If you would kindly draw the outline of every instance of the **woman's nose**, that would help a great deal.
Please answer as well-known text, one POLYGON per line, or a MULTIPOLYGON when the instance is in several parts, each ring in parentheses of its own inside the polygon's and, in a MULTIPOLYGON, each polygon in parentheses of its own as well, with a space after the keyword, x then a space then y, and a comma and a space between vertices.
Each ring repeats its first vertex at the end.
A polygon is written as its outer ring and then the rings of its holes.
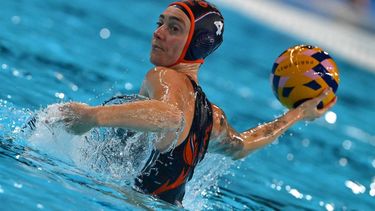
POLYGON ((165 28, 167 28, 163 25, 161 25, 161 26, 157 28, 154 32, 154 34, 153 34, 155 38, 160 39, 164 39, 165 35, 165 28))

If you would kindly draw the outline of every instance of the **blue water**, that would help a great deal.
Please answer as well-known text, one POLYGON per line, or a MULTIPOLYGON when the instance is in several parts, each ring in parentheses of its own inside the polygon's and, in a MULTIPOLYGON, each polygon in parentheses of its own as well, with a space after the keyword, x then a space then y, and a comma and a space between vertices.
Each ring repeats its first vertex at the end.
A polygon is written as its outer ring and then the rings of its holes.
MULTIPOLYGON (((144 75, 152 66, 148 61, 150 41, 158 16, 168 1, 93 1, 82 0, 75 2, 56 0, 12 1, 0 1, 0 18, 0 135, 0 210, 90 210, 179 209, 154 198, 134 192, 131 188, 131 181, 139 166, 120 162, 116 156, 106 156, 104 149, 113 149, 120 145, 115 140, 95 143, 85 142, 84 137, 70 136, 57 124, 51 128, 41 124, 34 135, 22 133, 21 128, 35 112, 50 120, 56 118, 55 107, 51 105, 72 100, 98 105, 115 94, 134 94, 138 91, 144 75)), ((332 110, 338 117, 333 125, 323 117, 313 123, 298 123, 273 144, 257 151, 245 159, 234 162, 222 156, 209 153, 191 181, 183 204, 186 209, 195 210, 372 210, 375 205, 375 136, 373 120, 375 116, 375 99, 373 94, 375 75, 332 55, 340 68, 341 83, 338 92, 338 103, 332 110)), ((223 108, 230 122, 237 130, 241 131, 271 120, 285 111, 272 94, 269 76, 274 59, 287 47, 305 42, 283 34, 225 8, 221 8, 226 19, 225 41, 221 48, 206 60, 199 75, 201 85, 212 102, 223 108)), ((136 160, 133 152, 125 150, 121 159, 136 160)))

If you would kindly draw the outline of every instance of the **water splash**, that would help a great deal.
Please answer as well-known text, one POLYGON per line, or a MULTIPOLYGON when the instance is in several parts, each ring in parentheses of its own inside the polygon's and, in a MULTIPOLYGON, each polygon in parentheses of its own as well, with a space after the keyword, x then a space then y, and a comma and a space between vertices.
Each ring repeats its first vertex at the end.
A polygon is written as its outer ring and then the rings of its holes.
POLYGON ((21 134, 20 135, 23 139, 27 140, 27 144, 33 148, 40 150, 52 156, 52 157, 56 157, 62 160, 70 162, 72 161, 71 156, 74 152, 74 143, 79 137, 73 135, 66 132, 65 127, 62 121, 62 117, 61 112, 59 108, 62 104, 52 104, 46 108, 36 112, 29 122, 24 126, 21 134), (29 124, 33 123, 35 127, 33 127, 29 124))
POLYGON ((0 99, 0 137, 10 138, 11 139, 15 139, 17 135, 20 131, 24 123, 32 114, 31 110, 25 109, 18 109, 11 103, 5 100, 0 99))
MULTIPOLYGON (((1 130, 0 135, 7 134, 11 134, 15 144, 23 143, 32 150, 28 153, 23 153, 22 158, 34 160, 31 158, 26 158, 34 152, 38 153, 38 157, 42 156, 42 167, 44 159, 59 163, 61 161, 67 164, 67 169, 51 170, 57 174, 67 171, 69 176, 72 172, 81 172, 80 175, 86 175, 93 180, 103 182, 103 187, 98 188, 117 187, 114 189, 130 188, 134 179, 139 173, 150 155, 156 141, 162 134, 139 132, 117 128, 96 128, 81 136, 71 134, 66 131, 59 108, 63 104, 54 104, 34 112, 24 109, 18 109, 12 105, 5 101, 0 100, 0 107, 1 119, 0 124, 4 130, 1 130)), ((205 158, 196 169, 194 176, 187 186, 186 195, 184 201, 184 205, 186 209, 196 210, 213 207, 209 199, 209 197, 219 191, 218 179, 221 175, 225 174, 233 162, 229 159, 220 155, 208 153, 205 158)), ((146 196, 140 200, 146 202, 153 197, 146 196)), ((44 167, 49 169, 48 165, 44 167)), ((53 165, 49 167, 54 169, 53 165)))
POLYGON ((96 128, 82 135, 74 135, 67 132, 62 118, 62 114, 59 108, 62 104, 53 104, 44 109, 38 111, 32 119, 32 124, 28 123, 22 132, 22 136, 28 143, 32 147, 46 153, 50 156, 74 164, 79 168, 84 170, 91 174, 99 176, 105 180, 118 180, 125 184, 130 183, 135 176, 140 171, 148 157, 153 147, 152 142, 155 138, 154 134, 145 132, 139 132, 117 128, 96 128))
POLYGON ((127 184, 131 184, 133 180, 142 169, 151 153, 153 146, 152 144, 154 137, 152 133, 140 132, 118 128, 98 128, 93 130, 87 135, 80 139, 77 153, 73 155, 75 161, 79 167, 98 173, 103 177, 109 180, 116 180, 121 183, 127 184))
POLYGON ((205 210, 214 209, 214 203, 210 197, 221 191, 218 184, 219 180, 219 177, 229 173, 229 169, 236 162, 229 158, 222 155, 218 154, 207 153, 204 160, 200 163, 196 169, 193 177, 191 181, 187 184, 186 189, 186 194, 184 198, 183 203, 184 207, 190 210, 205 210))

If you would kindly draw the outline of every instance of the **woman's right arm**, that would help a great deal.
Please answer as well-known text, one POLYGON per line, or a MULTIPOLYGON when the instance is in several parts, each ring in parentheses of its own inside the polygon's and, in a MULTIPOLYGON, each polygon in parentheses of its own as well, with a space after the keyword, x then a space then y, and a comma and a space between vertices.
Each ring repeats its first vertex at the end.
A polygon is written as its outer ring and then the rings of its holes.
POLYGON ((63 113, 65 123, 69 131, 75 134, 82 134, 94 127, 119 127, 145 131, 176 131, 181 127, 182 117, 182 113, 173 105, 156 100, 146 100, 117 105, 92 107, 84 104, 76 103, 71 103, 64 105, 61 109, 63 113))
POLYGON ((312 120, 321 116, 333 106, 336 102, 336 98, 328 105, 322 109, 317 109, 317 105, 326 97, 331 90, 327 89, 321 95, 302 104, 297 108, 289 110, 288 112, 272 121, 250 129, 240 133, 238 132, 229 125, 223 111, 217 107, 214 107, 214 123, 211 141, 210 142, 210 149, 215 152, 221 153, 230 156, 234 159, 243 158, 253 151, 270 143, 282 134, 295 123, 301 120, 312 120))
POLYGON ((184 118, 183 111, 177 106, 182 94, 173 90, 180 90, 172 87, 180 87, 181 83, 175 72, 167 69, 159 68, 153 68, 146 76, 140 91, 141 95, 151 98, 150 100, 139 101, 118 105, 92 107, 81 103, 69 103, 61 107, 65 123, 69 132, 76 134, 82 134, 94 127, 119 127, 145 131, 162 131, 166 132, 179 130, 183 126, 184 118))

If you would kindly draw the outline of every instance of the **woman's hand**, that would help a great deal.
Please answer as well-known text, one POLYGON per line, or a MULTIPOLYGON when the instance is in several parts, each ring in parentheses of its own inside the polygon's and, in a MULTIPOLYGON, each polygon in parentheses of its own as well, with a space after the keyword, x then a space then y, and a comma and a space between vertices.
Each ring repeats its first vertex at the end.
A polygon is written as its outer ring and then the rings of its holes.
POLYGON ((79 103, 69 103, 60 107, 59 109, 62 113, 63 118, 62 120, 64 123, 66 127, 68 132, 78 135, 84 134, 85 133, 94 127, 96 124, 95 116, 92 107, 89 106, 85 104, 79 103))
POLYGON ((325 98, 327 97, 330 92, 332 92, 332 88, 327 88, 317 97, 307 101, 303 103, 295 109, 300 111, 300 119, 302 120, 306 120, 311 121, 321 116, 330 109, 331 109, 336 102, 337 101, 337 97, 336 97, 328 104, 323 108, 322 109, 318 109, 317 107, 320 102, 325 98))

